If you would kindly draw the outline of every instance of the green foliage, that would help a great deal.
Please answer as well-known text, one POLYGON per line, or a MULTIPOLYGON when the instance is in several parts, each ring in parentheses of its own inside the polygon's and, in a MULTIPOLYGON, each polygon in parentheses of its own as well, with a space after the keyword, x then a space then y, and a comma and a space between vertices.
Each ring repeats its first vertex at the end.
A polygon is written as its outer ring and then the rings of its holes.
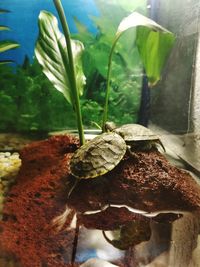
POLYGON ((98 103, 93 100, 89 99, 82 99, 81 101, 82 113, 83 117, 83 121, 84 125, 87 125, 87 128, 94 128, 94 123, 97 123, 101 121, 102 113, 102 108, 98 103))
POLYGON ((0 92, 0 113, 5 115, 0 117, 0 131, 42 131, 59 130, 68 127, 74 128, 75 127, 74 123, 75 119, 70 105, 66 105, 66 102, 63 98, 53 87, 46 77, 42 74, 41 69, 37 62, 34 62, 32 66, 26 63, 26 68, 17 68, 16 73, 14 73, 12 69, 7 66, 0 66, 1 77, 0 84, 1 91, 0 92), (69 113, 69 116, 65 115, 69 113))
POLYGON ((35 50, 36 57, 43 68, 43 71, 52 83, 56 89, 62 93, 68 102, 72 105, 73 109, 76 114, 76 119, 79 136, 80 145, 84 144, 85 140, 84 135, 82 117, 79 95, 82 93, 85 80, 85 77, 82 70, 81 60, 80 60, 83 47, 82 42, 73 40, 72 41, 68 25, 62 5, 61 0, 53 0, 56 9, 61 23, 64 35, 59 31, 58 27, 58 23, 56 17, 50 13, 46 11, 42 11, 39 16, 39 35, 35 50))
MULTIPOLYGON (((0 41, 0 53, 13 49, 20 47, 18 46, 20 45, 16 42, 8 40, 2 40, 4 41, 0 41)), ((2 25, 0 25, 0 31, 9 30, 10 30, 10 28, 6 26, 2 25)), ((0 65, 12 62, 11 60, 1 60, 0 63, 0 65)), ((0 9, 0 14, 8 13, 9 11, 4 9, 0 9)))
POLYGON ((108 103, 110 91, 110 85, 112 65, 112 59, 114 54, 115 48, 121 36, 128 30, 133 28, 137 30, 136 43, 139 49, 139 55, 144 64, 145 69, 147 76, 149 79, 150 84, 154 84, 160 79, 162 68, 175 39, 172 33, 167 30, 152 20, 142 15, 137 12, 133 12, 123 19, 120 23, 114 38, 109 56, 107 75, 106 95, 105 100, 103 115, 102 129, 105 130, 105 124, 107 120, 108 114, 108 103))
MULTIPOLYGON (((105 1, 99 0, 94 0, 100 13, 100 17, 91 17, 91 18, 98 29, 97 35, 91 34, 83 24, 74 17, 78 32, 79 33, 73 36, 84 43, 85 49, 83 55, 83 67, 87 80, 87 84, 84 96, 98 103, 103 107, 105 100, 105 89, 107 72, 108 60, 110 51, 115 33, 120 21, 130 13, 130 10, 140 9, 142 13, 146 13, 146 1, 116 1, 118 0, 109 1, 105 6, 105 1)), ((142 77, 142 65, 139 56, 138 49, 134 45, 134 36, 136 36, 136 31, 129 31, 123 35, 120 41, 117 45, 113 55, 112 68, 111 87, 109 105, 109 120, 113 120, 122 124, 130 122, 136 122, 140 103, 141 91, 137 88, 141 89, 142 77)), ((101 124, 101 120, 96 123, 101 124)))
MULTIPOLYGON (((59 30, 58 26, 58 22, 55 16, 48 12, 42 11, 39 16, 39 35, 35 50, 35 53, 39 63, 43 66, 43 71, 48 78, 52 83, 57 90, 61 92, 72 106, 75 106, 73 94, 71 67, 69 63, 67 52, 65 39, 63 35, 59 30)), ((83 92, 83 86, 85 82, 85 78, 82 69, 81 62, 80 58, 83 50, 83 46, 81 42, 75 40, 71 40, 72 46, 72 53, 73 53, 76 72, 76 82, 80 96, 83 92)))
MULTIPOLYGON (((9 131, 28 131, 32 130, 45 131, 61 130, 67 128, 76 129, 76 117, 73 109, 70 104, 72 102, 69 88, 73 83, 71 79, 67 74, 71 75, 68 63, 64 62, 69 55, 66 52, 63 35, 58 29, 56 20, 54 16, 47 12, 40 13, 40 36, 38 40, 36 51, 38 59, 43 67, 45 73, 50 79, 51 83, 42 72, 40 67, 36 60, 31 66, 27 58, 25 60, 22 68, 18 67, 15 74, 8 66, 0 66, 1 77, 0 82, 0 112, 5 115, 0 117, 0 130, 9 131), (54 89, 54 86, 65 95, 69 102, 68 104, 60 93, 54 89), (49 36, 49 30, 53 31, 49 36), (50 27, 49 23, 54 25, 50 27), (51 76, 53 70, 54 76, 51 76)), ((83 120, 84 126, 87 128, 94 127, 95 123, 101 126, 102 114, 105 98, 106 82, 108 59, 114 36, 117 28, 122 18, 127 16, 131 10, 139 8, 144 14, 146 9, 146 1, 113 0, 105 4, 105 0, 95 0, 97 6, 101 14, 99 17, 91 17, 99 30, 96 35, 91 34, 84 25, 75 19, 78 32, 74 37, 80 41, 78 42, 73 42, 75 48, 78 43, 78 49, 73 51, 78 51, 75 61, 75 67, 79 77, 76 81, 79 86, 79 93, 82 94, 81 101, 83 120), (84 80, 83 69, 87 80, 87 84, 83 93, 83 82, 84 80), (82 46, 80 42, 84 42, 85 50, 82 54, 82 46), (82 55, 83 70, 79 60, 82 55)), ((131 29, 123 33, 115 47, 112 58, 112 73, 111 77, 109 101, 109 115, 108 120, 111 120, 118 124, 132 123, 137 121, 137 116, 140 103, 142 78, 143 68, 142 63, 149 72, 150 82, 152 83, 159 78, 160 73, 169 52, 164 47, 164 43, 163 38, 151 36, 150 31, 143 27, 139 27, 137 32, 131 29), (152 57, 148 58, 147 51, 141 41, 148 40, 150 47, 155 47, 155 49, 151 49, 152 57), (157 54, 160 59, 158 64, 152 60, 156 55, 156 49, 161 47, 160 54, 157 54), (136 37, 139 41, 137 45, 142 56, 142 62, 135 43, 136 37)), ((172 45, 172 38, 167 45, 172 45)))
MULTIPOLYGON (((30 65, 27 56, 22 67, 17 68, 16 72, 13 72, 12 68, 8 66, 0 66, 1 79, 0 80, 0 113, 5 115, 0 116, 0 131, 10 132, 37 131, 43 131, 45 132, 76 128, 76 121, 74 112, 70 104, 66 102, 62 95, 57 91, 42 72, 41 68, 37 62, 37 61, 30 65)), ((94 127, 92 121, 100 122, 102 109, 99 104, 92 100, 82 99, 82 106, 84 118, 84 125, 88 128, 94 127)))
POLYGON ((148 78, 149 84, 150 87, 154 86, 160 79, 161 77, 162 71, 170 52, 175 40, 175 36, 172 33, 165 30, 164 29, 160 31, 152 31, 151 28, 145 27, 138 27, 137 32, 137 38, 136 40, 139 52, 140 52, 141 58, 148 78))

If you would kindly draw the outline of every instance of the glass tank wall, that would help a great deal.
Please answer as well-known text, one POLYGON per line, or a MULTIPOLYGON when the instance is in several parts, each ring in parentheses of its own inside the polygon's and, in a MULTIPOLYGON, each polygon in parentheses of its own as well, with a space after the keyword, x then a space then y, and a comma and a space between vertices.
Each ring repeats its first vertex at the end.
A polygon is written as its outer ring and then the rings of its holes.
POLYGON ((199 0, 61 0, 43 1, 9 0, 0 2, 0 267, 177 267, 200 267, 200 181, 200 90, 199 86, 200 72, 199 28, 200 10, 199 0))

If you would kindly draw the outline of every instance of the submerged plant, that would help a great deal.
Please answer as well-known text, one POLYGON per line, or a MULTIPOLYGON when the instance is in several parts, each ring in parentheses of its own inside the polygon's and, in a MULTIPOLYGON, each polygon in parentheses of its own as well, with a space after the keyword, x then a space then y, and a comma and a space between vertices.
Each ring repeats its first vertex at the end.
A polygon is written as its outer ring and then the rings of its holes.
MULTIPOLYGON (((16 42, 9 40, 2 40, 4 41, 0 41, 0 53, 5 52, 9 50, 14 49, 19 47, 19 44, 16 42)), ((10 28, 6 26, 2 25, 0 25, 0 31, 10 30, 10 28)), ((0 64, 12 63, 11 62, 13 61, 11 60, 0 60, 0 64)), ((8 13, 9 11, 4 9, 0 9, 0 14, 8 13)))

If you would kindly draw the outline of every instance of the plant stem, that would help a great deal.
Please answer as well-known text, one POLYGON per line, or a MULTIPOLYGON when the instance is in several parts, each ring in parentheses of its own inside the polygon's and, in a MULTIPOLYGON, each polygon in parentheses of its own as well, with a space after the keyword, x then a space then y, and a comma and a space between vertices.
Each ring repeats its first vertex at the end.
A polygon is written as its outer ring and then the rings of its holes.
POLYGON ((74 267, 74 265, 76 257, 77 248, 78 242, 79 233, 80 229, 79 219, 77 217, 75 232, 73 243, 72 256, 71 262, 72 266, 73 267, 74 267))
POLYGON ((112 58, 114 50, 115 47, 118 40, 120 36, 120 34, 115 37, 109 56, 108 65, 107 74, 107 76, 106 81, 107 79, 106 88, 105 102, 103 111, 102 126, 102 132, 105 132, 105 125, 107 120, 108 114, 108 103, 110 91, 110 84, 111 74, 112 58))
POLYGON ((60 19, 63 30, 63 31, 65 38, 67 47, 67 51, 68 55, 69 65, 71 68, 71 78, 72 76, 71 83, 75 107, 76 114, 77 120, 77 125, 79 134, 80 144, 81 145, 83 145, 85 141, 83 127, 81 109, 80 104, 79 95, 76 82, 76 76, 74 64, 72 49, 71 44, 69 27, 68 26, 64 11, 60 0, 53 0, 60 19))

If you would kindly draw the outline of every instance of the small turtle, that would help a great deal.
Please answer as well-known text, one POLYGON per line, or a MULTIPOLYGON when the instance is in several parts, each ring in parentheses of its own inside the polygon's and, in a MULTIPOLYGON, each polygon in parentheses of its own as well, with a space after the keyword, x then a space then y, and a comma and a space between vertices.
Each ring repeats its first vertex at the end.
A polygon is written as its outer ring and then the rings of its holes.
POLYGON ((120 127, 116 127, 114 123, 112 122, 107 122, 106 125, 106 130, 109 131, 114 132, 118 134, 125 140, 126 144, 130 147, 131 151, 147 151, 157 147, 157 145, 161 145, 161 146, 165 152, 165 149, 162 143, 157 135, 155 134, 149 129, 141 125, 137 124, 126 124, 120 127))
POLYGON ((108 132, 100 135, 96 137, 79 148, 74 154, 70 162, 70 168, 72 175, 79 179, 83 179, 94 178, 102 175, 112 170, 122 159, 126 152, 126 144, 123 138, 118 134, 114 132, 108 132))

